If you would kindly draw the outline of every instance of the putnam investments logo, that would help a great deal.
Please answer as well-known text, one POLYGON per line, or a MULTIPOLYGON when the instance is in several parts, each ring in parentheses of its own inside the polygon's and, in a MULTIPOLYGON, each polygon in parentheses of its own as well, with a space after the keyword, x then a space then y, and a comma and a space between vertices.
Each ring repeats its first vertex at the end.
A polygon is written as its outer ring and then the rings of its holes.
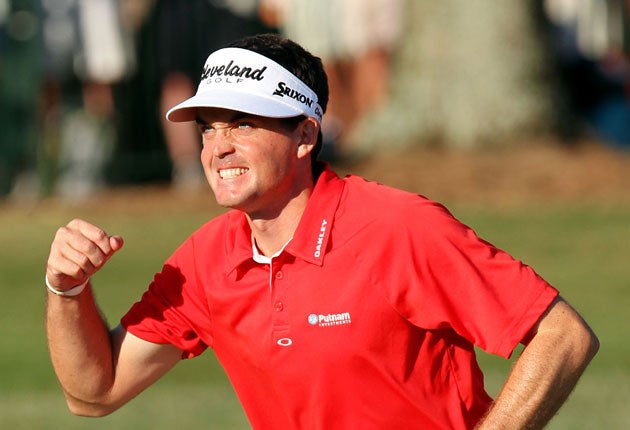
POLYGON ((308 315, 308 323, 313 326, 325 327, 343 325, 351 323, 351 317, 349 312, 343 312, 345 313, 331 314, 318 314, 312 313, 308 315))

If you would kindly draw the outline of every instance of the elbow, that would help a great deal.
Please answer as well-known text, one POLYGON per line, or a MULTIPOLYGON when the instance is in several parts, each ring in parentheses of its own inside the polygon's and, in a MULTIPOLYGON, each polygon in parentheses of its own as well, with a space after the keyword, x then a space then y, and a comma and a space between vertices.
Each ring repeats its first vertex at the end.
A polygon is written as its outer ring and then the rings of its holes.
POLYGON ((116 408, 103 407, 102 405, 87 404, 72 402, 68 402, 68 407, 70 412, 76 416, 89 417, 97 418, 106 416, 110 414, 116 410, 116 408))
POLYGON ((568 343, 567 346, 571 345, 570 348, 567 352, 572 351, 571 355, 574 357, 575 366, 582 371, 585 369, 598 352, 600 347, 599 339, 589 326, 582 320, 575 326, 570 336, 567 336, 568 343))
POLYGON ((555 351, 565 357, 566 364, 573 362, 576 367, 584 369, 594 357, 597 353, 600 347, 599 339, 583 318, 567 303, 560 298, 550 309, 545 317, 540 321, 539 330, 548 340, 555 351))
POLYGON ((70 412, 75 415, 85 417, 93 417, 95 418, 107 416, 117 410, 121 406, 118 406, 104 402, 88 402, 77 399, 66 394, 66 403, 70 412))
POLYGON ((587 363, 591 361, 597 353, 600 347, 600 343, 598 338, 594 332, 587 326, 584 340, 586 352, 586 359, 587 363))

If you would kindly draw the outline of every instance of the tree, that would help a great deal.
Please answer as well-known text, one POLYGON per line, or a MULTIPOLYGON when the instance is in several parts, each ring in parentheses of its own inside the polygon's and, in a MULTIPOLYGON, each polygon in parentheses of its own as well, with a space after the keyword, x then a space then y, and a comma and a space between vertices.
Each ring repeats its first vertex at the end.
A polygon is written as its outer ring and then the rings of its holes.
POLYGON ((406 33, 399 50, 394 57, 391 95, 386 108, 365 117, 353 138, 361 140, 359 145, 398 145, 413 142, 438 142, 447 146, 468 147, 483 145, 509 144, 529 134, 549 129, 552 124, 549 76, 544 45, 536 26, 536 2, 481 0, 469 3, 456 0, 416 0, 408 2, 406 33))

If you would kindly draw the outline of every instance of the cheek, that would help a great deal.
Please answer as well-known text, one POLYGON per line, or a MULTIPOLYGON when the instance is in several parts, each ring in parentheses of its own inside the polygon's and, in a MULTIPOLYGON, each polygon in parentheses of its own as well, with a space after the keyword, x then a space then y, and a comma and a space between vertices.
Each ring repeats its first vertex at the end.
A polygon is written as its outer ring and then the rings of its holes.
POLYGON ((204 141, 203 137, 202 136, 201 145, 201 149, 200 153, 202 157, 206 154, 210 154, 212 151, 211 144, 204 141))
POLYGON ((200 155, 201 164, 205 175, 208 181, 210 181, 211 177, 210 175, 212 171, 212 154, 210 150, 206 149, 206 147, 204 147, 201 152, 200 155))
POLYGON ((203 145, 199 156, 202 163, 204 169, 209 168, 212 163, 213 154, 212 147, 209 145, 203 145))

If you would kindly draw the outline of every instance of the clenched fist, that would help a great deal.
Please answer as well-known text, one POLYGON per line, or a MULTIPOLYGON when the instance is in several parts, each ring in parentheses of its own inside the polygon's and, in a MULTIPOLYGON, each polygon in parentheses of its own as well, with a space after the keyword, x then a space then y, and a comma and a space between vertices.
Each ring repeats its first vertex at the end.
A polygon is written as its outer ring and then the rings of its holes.
POLYGON ((46 276, 51 286, 60 291, 68 290, 87 281, 89 277, 98 271, 108 261, 111 256, 123 246, 123 237, 108 234, 100 228, 80 219, 75 219, 65 226, 58 229, 53 240, 47 263, 46 276))

